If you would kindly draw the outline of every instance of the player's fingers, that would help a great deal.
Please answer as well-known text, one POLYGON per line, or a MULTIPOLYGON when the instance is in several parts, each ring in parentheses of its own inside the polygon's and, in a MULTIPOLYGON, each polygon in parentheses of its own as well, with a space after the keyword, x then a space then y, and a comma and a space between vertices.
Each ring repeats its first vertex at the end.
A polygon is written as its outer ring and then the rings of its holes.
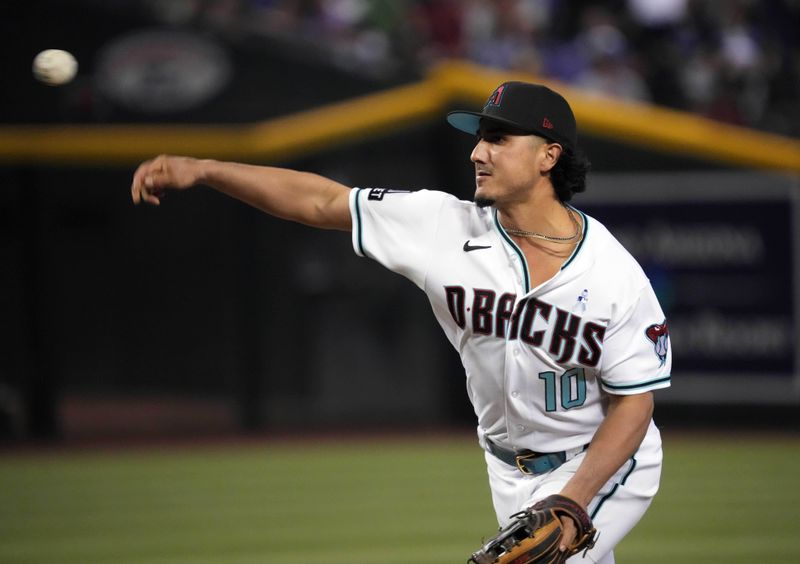
POLYGON ((134 205, 138 205, 141 200, 139 190, 135 178, 134 179, 131 184, 131 195, 132 201, 134 205))
POLYGON ((162 189, 170 184, 170 179, 168 173, 162 169, 149 170, 144 176, 143 183, 145 188, 150 192, 154 192, 162 189))
POLYGON ((143 178, 135 178, 131 186, 131 194, 133 203, 137 205, 143 202, 147 202, 149 193, 150 193, 144 184, 143 178))
POLYGON ((153 205, 160 205, 160 201, 164 196, 168 188, 181 188, 180 181, 173 174, 173 169, 170 165, 172 158, 165 155, 161 155, 142 164, 135 172, 131 187, 131 194, 134 205, 143 202, 153 205))
POLYGON ((151 186, 147 186, 146 181, 141 190, 141 196, 143 201, 149 204, 154 205, 160 205, 160 199, 163 195, 163 189, 156 188, 151 186))
POLYGON ((143 192, 145 190, 144 181, 145 177, 154 169, 162 166, 156 159, 152 159, 141 164, 134 173, 131 185, 131 196, 134 204, 139 204, 145 199, 143 192))
POLYGON ((562 536, 559 548, 560 552, 565 552, 573 543, 577 532, 572 519, 566 517, 561 519, 562 521, 562 536))
POLYGON ((151 205, 155 205, 156 206, 160 205, 160 200, 157 196, 146 191, 143 191, 142 196, 142 201, 151 205))
POLYGON ((142 170, 145 165, 140 165, 135 172, 132 179, 131 186, 131 197, 134 204, 137 205, 141 203, 141 194, 142 170))
POLYGON ((152 161, 152 163, 142 171, 140 187, 140 193, 143 200, 152 205, 160 205, 160 200, 166 192, 166 187, 170 186, 172 182, 164 156, 160 156, 152 161))

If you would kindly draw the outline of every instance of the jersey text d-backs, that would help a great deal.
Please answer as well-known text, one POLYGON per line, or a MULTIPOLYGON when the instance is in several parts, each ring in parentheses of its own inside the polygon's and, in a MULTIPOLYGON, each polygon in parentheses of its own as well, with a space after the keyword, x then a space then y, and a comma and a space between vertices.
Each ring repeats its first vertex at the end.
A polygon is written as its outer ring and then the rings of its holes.
POLYGON ((408 278, 426 292, 441 328, 460 355, 466 372, 467 390, 477 415, 479 435, 512 449, 553 452, 576 448, 589 442, 605 416, 604 394, 632 394, 667 387, 670 383, 671 351, 666 320, 649 282, 639 265, 601 223, 580 212, 583 219, 583 238, 555 276, 532 289, 526 257, 501 226, 493 208, 483 208, 441 192, 423 190, 414 192, 379 189, 353 189, 350 198, 355 253, 371 258, 408 278))

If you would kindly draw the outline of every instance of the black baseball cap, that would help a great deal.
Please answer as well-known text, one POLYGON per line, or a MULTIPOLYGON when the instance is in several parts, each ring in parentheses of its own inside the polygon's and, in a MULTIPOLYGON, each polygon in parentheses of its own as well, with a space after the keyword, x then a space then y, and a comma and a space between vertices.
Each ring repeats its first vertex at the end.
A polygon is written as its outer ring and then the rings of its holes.
POLYGON ((567 101, 558 93, 543 85, 514 81, 502 83, 496 88, 485 104, 481 112, 463 111, 454 111, 447 114, 448 123, 459 130, 477 135, 481 119, 485 119, 544 137, 560 144, 566 149, 574 150, 577 143, 577 129, 575 117, 567 101))

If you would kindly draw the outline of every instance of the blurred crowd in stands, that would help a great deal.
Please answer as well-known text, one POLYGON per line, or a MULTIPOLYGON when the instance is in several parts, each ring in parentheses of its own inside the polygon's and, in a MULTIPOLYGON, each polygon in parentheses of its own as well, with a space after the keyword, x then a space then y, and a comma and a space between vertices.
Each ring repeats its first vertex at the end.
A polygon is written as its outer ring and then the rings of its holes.
POLYGON ((461 58, 497 68, 527 71, 569 83, 603 94, 691 111, 714 119, 800 137, 800 0, 298 0, 149 0, 160 7, 191 4, 209 20, 221 25, 244 22, 249 31, 279 38, 302 49, 316 49, 350 70, 382 76, 414 69, 420 72, 444 58, 461 58))

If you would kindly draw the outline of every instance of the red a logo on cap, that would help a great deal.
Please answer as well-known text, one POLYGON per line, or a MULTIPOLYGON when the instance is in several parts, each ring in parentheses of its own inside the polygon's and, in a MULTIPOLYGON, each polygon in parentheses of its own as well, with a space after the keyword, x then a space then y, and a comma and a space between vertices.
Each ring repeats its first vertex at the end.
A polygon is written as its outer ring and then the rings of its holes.
POLYGON ((485 105, 486 106, 492 105, 499 106, 501 102, 504 89, 506 85, 503 84, 496 89, 485 105))
POLYGON ((548 129, 553 129, 554 127, 553 125, 547 117, 546 116, 543 120, 542 127, 548 129))

